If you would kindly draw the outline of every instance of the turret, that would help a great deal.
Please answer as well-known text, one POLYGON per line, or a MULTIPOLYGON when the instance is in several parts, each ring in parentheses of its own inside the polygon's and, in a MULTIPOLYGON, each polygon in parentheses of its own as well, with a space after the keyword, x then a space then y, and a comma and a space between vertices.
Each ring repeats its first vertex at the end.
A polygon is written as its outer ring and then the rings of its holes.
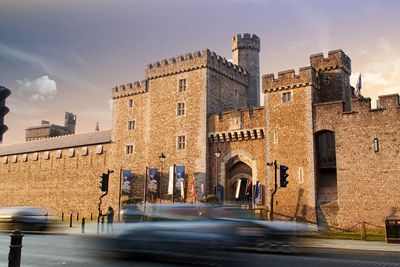
POLYGON ((65 122, 64 124, 65 128, 69 130, 71 134, 73 134, 75 133, 76 121, 76 115, 69 112, 65 112, 65 122))
POLYGON ((232 43, 233 63, 242 67, 247 71, 249 79, 248 80, 249 82, 247 94, 247 105, 250 107, 255 106, 259 106, 260 96, 260 77, 259 60, 260 44, 260 40, 258 36, 254 34, 245 33, 244 35, 238 34, 232 38, 232 43))

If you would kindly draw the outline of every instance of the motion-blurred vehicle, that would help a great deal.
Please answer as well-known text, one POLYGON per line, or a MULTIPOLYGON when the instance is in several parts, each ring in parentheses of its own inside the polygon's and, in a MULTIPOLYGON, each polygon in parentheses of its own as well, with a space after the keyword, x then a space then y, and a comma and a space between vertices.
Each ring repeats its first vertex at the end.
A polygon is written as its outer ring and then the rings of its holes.
POLYGON ((245 212, 239 208, 225 207, 210 207, 205 206, 199 207, 186 208, 183 214, 193 213, 193 210, 201 212, 197 218, 160 221, 141 222, 134 224, 129 224, 123 232, 115 236, 108 236, 96 244, 101 244, 100 250, 120 255, 185 255, 190 257, 195 256, 208 256, 221 251, 250 250, 269 252, 280 252, 289 253, 296 252, 298 247, 296 236, 297 232, 309 230, 308 225, 289 222, 274 222, 253 219, 251 212, 245 212))
POLYGON ((16 229, 24 231, 43 231, 48 230, 52 223, 53 219, 48 213, 47 209, 43 208, 24 206, 12 206, 8 207, 0 208, 0 229, 7 230, 14 230, 16 229))

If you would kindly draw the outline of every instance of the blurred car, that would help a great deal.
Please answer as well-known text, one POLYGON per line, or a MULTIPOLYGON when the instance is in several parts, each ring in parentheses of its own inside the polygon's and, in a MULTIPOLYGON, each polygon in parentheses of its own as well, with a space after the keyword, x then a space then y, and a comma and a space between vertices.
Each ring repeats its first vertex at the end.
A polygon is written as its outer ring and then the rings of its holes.
POLYGON ((44 208, 33 207, 23 206, 14 206, 8 207, 0 208, 0 229, 10 230, 14 230, 16 229, 24 231, 43 231, 49 229, 53 221, 52 217, 48 215, 48 210, 44 208))
MULTIPOLYGON (((184 220, 180 219, 176 220, 141 222, 134 224, 127 225, 126 230, 115 236, 108 236, 96 241, 99 249, 103 252, 109 252, 120 255, 185 255, 191 257, 209 256, 219 252, 241 250, 250 250, 268 252, 283 252, 287 253, 296 252, 298 247, 296 236, 297 232, 309 230, 307 225, 289 222, 276 222, 255 220, 250 212, 243 211, 239 208, 227 207, 217 207, 203 206, 194 210, 201 211, 201 215, 196 219, 184 220)), ((195 207, 191 207, 189 215, 195 207)), ((188 213, 187 208, 184 214, 188 213)))

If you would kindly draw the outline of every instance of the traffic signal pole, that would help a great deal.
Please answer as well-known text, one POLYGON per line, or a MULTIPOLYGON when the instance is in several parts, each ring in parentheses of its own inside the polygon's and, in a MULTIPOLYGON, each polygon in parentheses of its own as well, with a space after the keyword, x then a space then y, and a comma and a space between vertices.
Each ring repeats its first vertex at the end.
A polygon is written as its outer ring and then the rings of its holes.
POLYGON ((100 217, 102 216, 101 207, 102 202, 102 198, 106 196, 108 193, 109 175, 115 171, 111 170, 109 170, 108 168, 107 173, 103 173, 100 177, 101 177, 100 184, 100 188, 102 191, 103 193, 105 190, 105 193, 100 196, 99 199, 98 210, 97 229, 97 234, 99 234, 100 217))
MULTIPOLYGON (((274 171, 274 190, 271 196, 271 205, 270 218, 271 222, 273 220, 274 208, 274 195, 276 194, 277 190, 277 163, 275 159, 273 163, 274 171)), ((271 163, 270 165, 272 165, 271 163)))

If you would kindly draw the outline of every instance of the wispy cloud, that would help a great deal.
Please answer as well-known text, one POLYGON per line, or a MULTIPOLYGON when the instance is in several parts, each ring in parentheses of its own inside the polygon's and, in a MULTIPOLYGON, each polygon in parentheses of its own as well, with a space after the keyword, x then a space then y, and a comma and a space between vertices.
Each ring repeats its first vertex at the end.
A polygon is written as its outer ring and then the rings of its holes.
MULTIPOLYGON (((43 114, 47 111, 46 110, 41 108, 35 107, 27 103, 20 100, 13 98, 11 98, 7 100, 7 105, 10 109, 10 114, 12 115, 13 114, 33 117, 38 116, 43 114)), ((25 126, 32 122, 31 121, 27 121, 30 122, 25 124, 21 123, 20 124, 25 126)))
MULTIPOLYGON (((97 90, 98 88, 96 85, 76 74, 68 68, 60 64, 49 58, 44 57, 36 55, 36 54, 13 48, 4 44, 0 42, 0 56, 7 59, 14 60, 29 64, 35 69, 44 72, 45 74, 60 78, 61 80, 72 83, 75 87, 91 90, 97 90)), ((75 61, 82 65, 89 66, 88 62, 81 56, 75 52, 71 52, 71 56, 75 59, 75 61)))
POLYGON ((31 99, 34 100, 49 100, 54 98, 54 97, 57 93, 57 85, 55 80, 51 80, 48 76, 43 76, 41 77, 31 81, 27 79, 23 80, 24 81, 19 80, 15 81, 18 83, 19 87, 19 92, 31 94, 31 99))

